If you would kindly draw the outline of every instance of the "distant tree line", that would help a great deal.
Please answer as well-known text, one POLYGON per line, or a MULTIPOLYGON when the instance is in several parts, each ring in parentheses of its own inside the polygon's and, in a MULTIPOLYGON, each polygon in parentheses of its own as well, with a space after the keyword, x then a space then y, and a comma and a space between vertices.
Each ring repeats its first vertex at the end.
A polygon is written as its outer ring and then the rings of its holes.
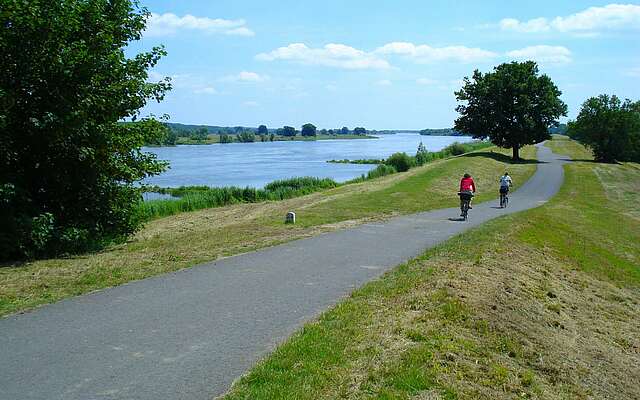
POLYGON ((233 127, 210 126, 194 125, 188 125, 173 123, 164 123, 166 128, 163 135, 154 138, 146 143, 146 145, 155 145, 159 146, 164 145, 175 145, 186 140, 193 142, 206 142, 210 137, 210 135, 219 135, 219 143, 246 142, 252 142, 259 141, 264 142, 277 140, 277 136, 289 138, 298 136, 307 137, 334 135, 367 135, 376 131, 369 131, 363 127, 355 127, 352 131, 347 127, 332 129, 319 129, 313 124, 309 123, 305 124, 298 131, 295 127, 289 126, 270 130, 265 124, 260 125, 256 128, 239 126, 233 127))

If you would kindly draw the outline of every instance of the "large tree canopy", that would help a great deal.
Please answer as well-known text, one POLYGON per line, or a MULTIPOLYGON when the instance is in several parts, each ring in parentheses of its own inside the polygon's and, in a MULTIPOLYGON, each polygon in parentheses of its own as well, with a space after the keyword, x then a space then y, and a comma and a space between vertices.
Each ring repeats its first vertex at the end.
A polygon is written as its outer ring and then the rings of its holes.
POLYGON ((455 93, 457 101, 462 102, 455 109, 461 114, 455 122, 455 130, 471 135, 475 138, 489 139, 498 146, 513 149, 513 159, 519 159, 519 149, 524 145, 537 143, 549 138, 549 128, 556 126, 558 117, 566 115, 567 107, 560 98, 561 92, 547 75, 539 75, 537 64, 533 61, 505 63, 495 67, 493 72, 483 74, 476 69, 471 79, 465 76, 463 87, 455 93))
POLYGON ((131 234, 140 225, 135 211, 141 196, 133 184, 143 177, 161 172, 165 166, 152 155, 141 151, 141 146, 163 134, 163 125, 148 117, 135 124, 121 124, 121 120, 140 118, 139 110, 150 100, 160 101, 170 86, 168 80, 149 84, 147 72, 165 53, 161 47, 128 59, 123 50, 129 42, 139 40, 149 13, 134 0, 3 0, 0 14, 0 153, 0 258, 10 258, 64 251, 80 250, 88 244, 102 243, 131 234))
POLYGON ((592 149, 596 160, 605 162, 622 161, 640 161, 640 102, 633 102, 629 100, 622 101, 616 96, 602 95, 590 98, 584 102, 576 120, 568 124, 568 135, 586 144, 592 149))
POLYGON ((317 127, 310 123, 306 123, 308 124, 304 124, 301 128, 301 136, 316 136, 317 127))

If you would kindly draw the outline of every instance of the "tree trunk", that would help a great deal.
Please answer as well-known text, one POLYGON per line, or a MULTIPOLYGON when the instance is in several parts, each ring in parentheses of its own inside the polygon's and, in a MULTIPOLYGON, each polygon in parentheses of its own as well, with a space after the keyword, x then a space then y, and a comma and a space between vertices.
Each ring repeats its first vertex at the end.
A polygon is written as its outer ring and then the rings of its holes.
POLYGON ((520 160, 519 151, 519 147, 520 146, 516 145, 512 147, 513 155, 512 159, 514 160, 512 161, 516 161, 520 160))

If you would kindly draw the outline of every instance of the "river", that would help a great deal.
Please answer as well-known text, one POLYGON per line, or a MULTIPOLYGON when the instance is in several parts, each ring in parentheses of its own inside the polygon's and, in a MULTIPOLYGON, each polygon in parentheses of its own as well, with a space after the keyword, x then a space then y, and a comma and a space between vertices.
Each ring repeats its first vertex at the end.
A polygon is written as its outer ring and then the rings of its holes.
POLYGON ((437 151, 456 141, 462 142, 471 141, 469 137, 423 136, 416 134, 400 133, 393 135, 381 135, 378 139, 328 140, 304 142, 296 141, 217 144, 209 145, 181 145, 172 147, 144 148, 145 151, 156 153, 159 159, 169 161, 171 168, 160 175, 146 179, 144 183, 166 187, 175 187, 192 185, 253 187, 260 188, 271 181, 301 176, 328 177, 341 183, 366 173, 375 166, 365 165, 326 163, 330 159, 374 159, 385 158, 396 152, 405 152, 412 155, 416 152, 419 142, 423 143, 429 151, 437 151))

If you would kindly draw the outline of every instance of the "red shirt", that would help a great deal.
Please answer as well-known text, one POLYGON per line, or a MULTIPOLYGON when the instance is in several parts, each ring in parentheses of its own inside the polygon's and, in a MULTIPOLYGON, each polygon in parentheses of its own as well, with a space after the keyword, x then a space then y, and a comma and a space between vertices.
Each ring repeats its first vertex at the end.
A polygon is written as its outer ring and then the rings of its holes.
POLYGON ((461 182, 460 183, 460 192, 470 191, 475 193, 476 189, 475 184, 472 178, 471 177, 469 178, 462 178, 461 182))

